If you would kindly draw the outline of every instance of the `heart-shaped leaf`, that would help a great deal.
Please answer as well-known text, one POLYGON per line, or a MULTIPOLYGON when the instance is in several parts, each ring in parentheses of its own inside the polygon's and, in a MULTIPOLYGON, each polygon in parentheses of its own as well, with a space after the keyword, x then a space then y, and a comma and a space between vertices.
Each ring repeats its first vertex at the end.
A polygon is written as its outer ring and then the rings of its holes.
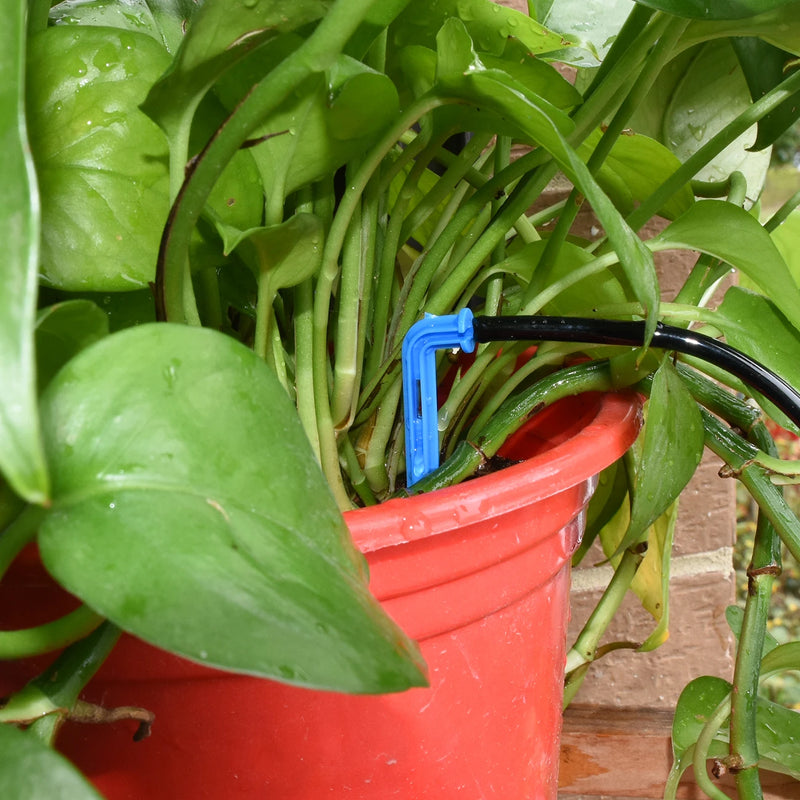
POLYGON ((5 794, 18 800, 38 800, 43 797, 52 800, 103 800, 95 790, 68 760, 33 736, 6 724, 0 724, 0 772, 3 776, 3 785, 5 794))
POLYGON ((297 285, 315 274, 320 265, 322 256, 323 224, 320 218, 310 213, 297 213, 284 223, 241 231, 237 231, 221 225, 219 229, 224 240, 226 254, 238 249, 242 251, 243 258, 256 275, 269 272, 270 287, 273 293, 281 289, 297 285))
MULTIPOLYGON (((327 73, 311 76, 267 117, 264 123, 251 132, 251 140, 267 137, 249 151, 258 167, 268 196, 278 191, 284 196, 335 171, 340 166, 360 156, 370 148, 375 140, 397 116, 399 107, 397 89, 389 78, 346 56, 339 56, 327 73)), ((303 40, 298 36, 287 34, 269 45, 265 53, 255 53, 222 77, 215 91, 228 108, 234 108, 244 92, 263 76, 266 63, 277 63, 299 47, 303 40)))
MULTIPOLYGON (((627 216, 633 209, 661 185, 680 165, 678 158, 667 148, 655 139, 631 132, 619 136, 597 173, 597 181, 614 202, 622 214, 627 216)), ((668 219, 675 219, 692 205, 694 197, 689 184, 685 184, 683 188, 672 196, 658 214, 668 219)), ((599 142, 600 135, 598 131, 589 140, 589 144, 599 142)))
POLYGON ((653 251, 673 249, 693 249, 706 253, 730 264, 743 272, 767 294, 792 324, 800 330, 800 293, 780 253, 767 232, 752 215, 730 203, 707 200, 697 202, 685 213, 647 243, 653 251))
POLYGON ((529 0, 528 4, 532 15, 549 29, 568 37, 575 45, 559 54, 568 63, 578 66, 596 66, 602 61, 633 7, 633 0, 529 0))
POLYGON ((178 48, 185 30, 198 7, 194 0, 127 0, 123 3, 112 0, 65 0, 53 6, 50 13, 50 20, 58 25, 72 25, 111 27, 148 34, 164 45, 170 53, 174 53, 178 48))
POLYGON ((718 677, 704 676, 691 681, 683 690, 676 706, 672 729, 672 738, 673 754, 677 760, 690 747, 696 742, 703 728, 717 707, 729 696, 732 686, 726 681, 718 677))
MULTIPOLYGON (((751 95, 734 50, 726 39, 707 43, 696 50, 684 73, 674 88, 664 113, 662 134, 664 142, 683 162, 747 108, 751 105, 751 95)), ((695 178, 707 181, 725 181, 734 170, 740 171, 746 178, 750 197, 757 197, 763 185, 769 163, 769 151, 752 152, 758 129, 754 126, 727 147, 701 170, 695 178)))
POLYGON ((109 331, 109 318, 99 307, 89 300, 71 300, 48 307, 39 312, 36 327, 37 381, 41 392, 60 368, 79 352, 107 335, 109 331))
POLYGON ((138 108, 150 86, 170 61, 165 49, 150 36, 121 30, 67 27, 50 28, 30 41, 28 96, 32 147, 42 194, 42 266, 45 282, 67 290, 122 291, 146 287, 153 277, 161 232, 168 212, 167 143, 161 131, 138 108))
POLYGON ((640 4, 678 16, 706 20, 720 20, 745 19, 769 11, 793 4, 797 0, 716 0, 712 3, 707 0, 635 0, 640 4))
POLYGON ((424 0, 412 0, 398 18, 392 29, 394 44, 399 47, 414 43, 432 48, 436 33, 449 18, 461 18, 478 50, 496 55, 502 54, 510 37, 516 38, 529 53, 535 55, 560 51, 574 43, 566 37, 549 30, 532 17, 513 8, 505 7, 490 0, 438 0, 434 3, 424 0))
POLYGON ((379 692, 403 689, 423 682, 421 660, 416 648, 389 619, 367 590, 365 570, 320 470, 292 404, 271 371, 250 349, 212 330, 151 323, 113 335, 82 352, 61 370, 41 399, 47 450, 54 476, 53 504, 39 530, 43 563, 64 586, 121 627, 158 646, 208 664, 310 686, 357 692, 379 692))
MULTIPOLYGON (((717 707, 726 700, 732 689, 731 684, 720 678, 705 676, 693 680, 682 692, 675 710, 672 734, 673 752, 677 767, 682 772, 691 762, 689 756, 703 728, 717 707)), ((756 733, 760 768, 789 775, 796 778, 800 777, 800 755, 795 743, 800 735, 800 714, 759 697, 757 701, 756 718, 756 733)), ((721 729, 712 741, 707 754, 709 758, 727 755, 729 749, 727 729, 721 729)), ((770 658, 775 651, 765 658, 770 658)))
MULTIPOLYGON (((756 360, 776 373, 793 386, 800 386, 800 331, 791 325, 784 315, 765 296, 737 287, 730 287, 715 315, 728 343, 756 360)), ((785 428, 796 429, 796 425, 758 393, 748 389, 785 428)))
POLYGON ((23 5, 17 4, 10 9, 0 31, 0 187, 0 240, 3 244, 3 258, 0 262, 0 448, 0 471, 16 492, 31 502, 43 502, 48 495, 48 479, 39 431, 33 342, 39 251, 40 209, 35 177, 28 144, 23 93, 26 32, 26 18, 23 5))
MULTIPOLYGON (((753 100, 756 101, 786 78, 786 67, 792 59, 791 54, 755 37, 732 37, 731 43, 741 66, 753 100)), ((800 114, 800 92, 794 92, 779 107, 758 121, 758 135, 751 149, 760 150, 771 145, 796 122, 800 114)))
POLYGON ((617 549, 617 553, 636 542, 642 535, 672 504, 680 494, 696 470, 703 452, 704 442, 704 429, 699 409, 670 361, 665 359, 654 375, 650 398, 647 406, 643 448, 638 466, 633 496, 630 522, 625 536, 617 549))
POLYGON ((800 55, 800 3, 796 0, 776 0, 763 4, 759 3, 763 10, 754 16, 730 20, 696 19, 691 22, 685 33, 683 40, 686 45, 717 38, 738 37, 758 37, 783 50, 800 55))
POLYGON ((180 132, 190 127, 194 111, 201 99, 223 73, 262 45, 284 32, 290 31, 323 16, 330 4, 329 0, 253 0, 249 2, 233 4, 209 2, 201 5, 170 67, 152 87, 143 106, 145 112, 162 127, 172 141, 184 135, 180 132))
MULTIPOLYGON (((681 161, 694 154, 727 124, 751 105, 750 93, 733 49, 727 40, 699 44, 680 53, 665 66, 629 122, 632 128, 659 141, 675 153, 681 161)), ((755 124, 707 164, 696 177, 708 181, 725 181, 734 170, 742 172, 746 178, 750 197, 756 197, 762 188, 769 162, 769 153, 755 153, 748 151, 756 139, 757 130, 755 124)))

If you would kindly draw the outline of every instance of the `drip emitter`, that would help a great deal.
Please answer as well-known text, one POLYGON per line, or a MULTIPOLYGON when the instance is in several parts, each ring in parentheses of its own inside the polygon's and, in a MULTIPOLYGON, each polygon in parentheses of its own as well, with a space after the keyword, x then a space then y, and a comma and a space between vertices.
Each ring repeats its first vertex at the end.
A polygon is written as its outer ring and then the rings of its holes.
MULTIPOLYGON (((436 358, 436 350, 458 348, 471 353, 477 344, 500 341, 554 341, 633 346, 643 346, 646 322, 542 316, 475 317, 470 309, 466 308, 455 315, 427 315, 410 328, 403 342, 402 353, 407 482, 409 487, 439 466, 439 449, 436 358)), ((714 364, 739 378, 766 397, 796 424, 800 426, 800 393, 784 380, 761 364, 738 350, 703 334, 658 322, 650 343, 651 347, 684 353, 714 364)))

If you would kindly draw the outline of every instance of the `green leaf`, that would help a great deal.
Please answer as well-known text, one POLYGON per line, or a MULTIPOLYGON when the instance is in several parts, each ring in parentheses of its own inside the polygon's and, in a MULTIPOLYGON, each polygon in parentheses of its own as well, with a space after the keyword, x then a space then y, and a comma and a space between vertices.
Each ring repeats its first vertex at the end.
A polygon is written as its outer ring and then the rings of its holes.
POLYGON ((241 232, 225 228, 219 229, 224 238, 226 254, 238 249, 242 251, 242 257, 256 275, 260 273, 270 273, 270 285, 273 291, 297 285, 316 273, 321 263, 322 255, 323 225, 321 218, 309 213, 298 213, 282 224, 251 229, 241 232))
POLYGON ((687 46, 693 43, 712 39, 742 36, 747 37, 756 36, 783 50, 800 55, 800 2, 796 0, 787 0, 786 2, 769 4, 769 9, 752 17, 736 20, 694 20, 687 29, 683 40, 687 46))
POLYGON ((39 253, 40 209, 35 175, 29 151, 23 94, 25 79, 26 4, 10 3, 0 33, 0 240, 3 244, 3 258, 0 262, 0 447, 0 470, 16 492, 30 502, 41 503, 48 497, 49 485, 42 447, 36 401, 36 387, 33 340, 39 253))
POLYGON ((54 482, 53 503, 42 524, 39 539, 43 562, 60 583, 114 623, 151 643, 203 663, 307 686, 357 692, 385 692, 423 684, 422 663, 415 645, 391 622, 368 591, 362 557, 354 548, 290 400, 270 370, 250 349, 212 330, 156 323, 113 334, 80 354, 61 370, 42 397, 42 412, 54 482))
POLYGON ((99 794, 68 760, 41 742, 35 737, 7 724, 0 724, 0 773, 3 777, 4 793, 15 800, 95 800, 103 800, 99 794))
POLYGON ((36 327, 37 379, 40 393, 59 369, 78 353, 90 345, 106 336, 109 331, 109 321, 107 315, 95 304, 87 300, 71 300, 49 307, 39 311, 36 327))
MULTIPOLYGON (((786 78, 786 69, 793 56, 781 49, 754 37, 733 37, 731 43, 741 66, 750 91, 751 96, 754 102, 774 88, 786 78)), ((800 115, 800 90, 791 95, 777 108, 759 121, 757 138, 752 146, 752 150, 761 150, 771 145, 796 122, 800 115)))
POLYGON ((52 7, 50 14, 51 22, 58 25, 72 25, 110 27, 133 31, 150 35, 158 41, 172 54, 177 50, 183 37, 184 32, 198 6, 194 0, 125 0, 124 4, 116 0, 66 0, 52 7))
MULTIPOLYGON (((792 325, 770 300, 763 296, 738 287, 730 287, 715 315, 728 343, 750 356, 779 375, 793 386, 800 386, 800 331, 792 325)), ((757 397, 760 403, 785 427, 796 429, 795 425, 758 393, 748 387, 748 393, 757 397)))
POLYGON ((800 751, 797 746, 800 735, 800 714, 794 711, 759 697, 757 704, 756 729, 759 758, 759 766, 770 771, 782 773, 800 780, 800 751))
MULTIPOLYGON (((800 732, 800 715, 793 711, 758 697, 756 716, 756 732, 759 757, 759 767, 800 778, 800 753, 796 745, 800 732)), ((676 707, 672 736, 674 758, 683 771, 690 763, 690 759, 683 756, 690 754, 704 726, 720 703, 725 702, 732 689, 732 685, 720 678, 706 676, 694 680, 683 690, 676 707)), ((724 727, 715 735, 707 756, 720 757, 728 754, 728 731, 724 727)))
MULTIPOLYGON (((626 216, 680 167, 680 161, 669 149, 656 140, 644 135, 629 132, 619 136, 597 174, 597 182, 613 201, 622 214, 626 216)), ((659 215, 672 220, 690 208, 694 200, 690 184, 686 184, 658 211, 659 215)), ((596 132, 586 143, 592 148, 599 141, 600 133, 596 132)))
POLYGON ((528 4, 534 17, 549 29, 565 36, 576 45, 559 54, 567 63, 577 66, 596 66, 602 61, 634 5, 633 0, 535 0, 529 0, 528 4))
POLYGON ((40 287, 39 306, 58 305, 77 300, 86 300, 100 308, 108 319, 108 331, 112 332, 148 322, 155 322, 155 311, 153 293, 149 288, 131 292, 94 293, 90 292, 63 292, 45 287, 40 287))
POLYGON ((399 101, 396 88, 388 77, 378 72, 364 71, 357 72, 340 83, 341 78, 337 73, 337 83, 329 80, 328 85, 329 96, 333 95, 327 111, 328 131, 338 140, 362 140, 366 137, 382 131, 397 117, 399 109, 399 101))
MULTIPOLYGON (((727 681, 717 677, 705 676, 692 681, 683 689, 676 706, 672 729, 672 744, 674 757, 677 761, 689 747, 694 745, 703 728, 715 710, 730 694, 732 687, 727 681)), ((727 746, 724 750, 718 746, 708 755, 721 755, 727 752, 727 746)))
POLYGON ((166 72, 152 87, 142 107, 147 115, 157 122, 167 134, 171 141, 184 135, 200 100, 223 73, 265 43, 278 36, 322 17, 330 5, 330 0, 253 0, 253 2, 232 4, 216 2, 204 2, 192 19, 192 23, 174 59, 166 72))
POLYGON ((661 233, 646 243, 654 251, 673 249, 692 249, 706 253, 732 265, 746 274, 769 296, 794 327, 800 329, 800 293, 781 255, 769 235, 753 216, 733 204, 710 200, 696 202, 692 208, 672 223, 661 233))
MULTIPOLYGON (((683 162, 751 105, 750 92, 733 48, 726 39, 702 45, 691 53, 691 59, 669 95, 669 103, 662 106, 663 112, 661 139, 683 162)), ((695 176, 699 181, 725 181, 732 172, 739 170, 747 179, 748 195, 752 200, 759 195, 764 183, 769 162, 769 152, 751 152, 757 136, 757 127, 753 126, 722 151, 695 176)))
MULTIPOLYGON (((776 247, 783 258, 795 283, 800 286, 800 209, 795 209, 770 235, 776 247)), ((742 286, 759 289, 757 282, 747 283, 746 279, 741 281, 742 286)))
MULTIPOLYGON (((669 596, 671 553, 675 526, 677 519, 678 503, 674 502, 647 530, 647 551, 629 587, 639 598, 644 609, 653 617, 657 624, 647 639, 639 648, 640 653, 655 649, 665 642, 669 635, 669 596)), ((614 492, 609 498, 603 526, 598 532, 603 550, 611 563, 617 568, 621 559, 619 548, 630 525, 630 508, 628 479, 624 461, 617 465, 614 492)), ((634 446, 634 450, 642 450, 638 441, 634 446)))
POLYGON ((580 92, 558 72, 553 65, 533 55, 515 38, 510 38, 507 43, 503 55, 499 57, 488 53, 480 53, 479 57, 488 69, 499 69, 524 86, 530 91, 540 96, 555 106, 563 110, 569 110, 579 105, 583 99, 580 92))
POLYGON ((670 361, 666 358, 655 373, 650 398, 647 406, 643 448, 635 480, 630 523, 623 539, 617 549, 617 553, 639 540, 644 533, 673 503, 683 490, 698 466, 704 448, 704 432, 701 415, 694 400, 670 361))
POLYGON ((771 639, 776 642, 776 646, 771 648, 764 656, 761 666, 762 674, 765 677, 770 674, 788 670, 796 670, 800 669, 800 642, 795 641, 786 643, 782 645, 777 645, 777 640, 770 636, 771 639))
POLYGON ((639 4, 678 16, 704 20, 721 20, 746 19, 768 11, 795 4, 797 0, 716 0, 712 2, 705 0, 636 0, 639 4))
MULTIPOLYGON (((509 39, 502 57, 483 52, 476 53, 477 60, 487 69, 503 72, 516 82, 526 87, 528 91, 539 96, 560 110, 568 111, 580 104, 582 99, 580 93, 550 64, 532 55, 515 39, 509 39)), ((435 88, 437 68, 437 53, 429 48, 416 45, 407 45, 398 56, 404 77, 398 79, 398 84, 410 84, 416 97, 435 88)), ((434 110, 434 116, 457 111, 452 106, 434 110)), ((470 120, 474 117, 480 119, 476 109, 458 108, 461 114, 469 110, 471 114, 470 120)), ((465 130, 475 131, 474 123, 469 121, 465 130)), ((502 126, 503 120, 496 115, 492 115, 498 122, 502 126)))
MULTIPOLYGON (((207 201, 206 214, 215 221, 243 229, 260 224, 263 215, 264 193, 259 171, 253 156, 254 149, 241 149, 232 157, 212 189, 207 201)), ((209 93, 200 103, 192 129, 189 145, 190 152, 199 153, 225 119, 228 114, 217 98, 209 93)), ((202 239, 197 231, 190 255, 193 268, 199 268, 203 255, 210 259, 213 266, 220 265, 219 243, 215 238, 211 243, 202 239)))
POLYGON ((44 282, 67 290, 122 291, 146 287, 154 277, 159 241, 168 210, 167 144, 162 133, 137 107, 170 59, 162 47, 147 35, 114 29, 58 27, 43 32, 30 42, 28 101, 31 131, 31 147, 37 167, 42 198, 42 269, 44 282))
MULTIPOLYGON (((591 316, 595 307, 625 303, 629 299, 619 281, 607 270, 600 274, 585 278, 574 283, 563 290, 542 309, 542 313, 563 316, 591 316)), ((546 239, 524 244, 520 249, 493 267, 492 272, 514 275, 523 284, 528 284, 534 274, 546 246, 546 239)), ((568 277, 577 267, 591 262, 596 257, 579 245, 571 242, 564 242, 559 249, 549 275, 549 283, 554 284, 568 277)))
POLYGON ((383 0, 379 3, 373 3, 365 15, 357 29, 348 41, 346 48, 346 54, 360 60, 364 58, 373 42, 380 37, 389 26, 408 4, 410 0, 383 0))
POLYGON ((391 28, 391 35, 395 46, 399 48, 411 44, 433 48, 436 33, 449 18, 461 18, 478 51, 502 56, 509 38, 517 39, 531 54, 538 55, 562 50, 572 44, 567 38, 551 31, 529 16, 515 9, 499 5, 490 0, 412 0, 391 28))
MULTIPOLYGON (((621 460, 602 471, 598 477, 598 484, 588 506, 584 534, 579 547, 574 553, 572 563, 573 567, 578 566, 595 540, 601 532, 620 512, 621 507, 628 504, 628 489, 627 472, 621 460)), ((628 526, 626 520, 623 530, 628 526)))
MULTIPOLYGON (((340 56, 326 74, 313 75, 273 111, 251 134, 251 138, 270 137, 249 150, 259 170, 267 195, 278 193, 283 197, 333 172, 342 165, 364 154, 386 128, 397 118, 399 107, 397 89, 389 78, 346 56, 340 56)), ((234 108, 244 90, 256 83, 264 69, 264 55, 260 52, 241 63, 220 81, 216 91, 227 108, 234 108)), ((268 47, 270 60, 285 56, 297 48, 303 39, 288 34, 268 47)))

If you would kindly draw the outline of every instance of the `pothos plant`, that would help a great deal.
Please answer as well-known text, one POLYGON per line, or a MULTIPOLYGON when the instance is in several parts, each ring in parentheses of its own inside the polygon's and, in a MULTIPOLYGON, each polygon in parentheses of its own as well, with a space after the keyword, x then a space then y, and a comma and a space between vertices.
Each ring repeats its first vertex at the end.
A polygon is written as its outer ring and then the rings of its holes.
POLYGON ((340 512, 405 493, 399 352, 404 333, 424 313, 445 314, 470 306, 477 315, 565 315, 645 322, 642 347, 543 342, 521 362, 522 343, 484 344, 472 363, 441 363, 455 378, 439 413, 444 466, 412 488, 423 492, 470 476, 535 409, 569 393, 634 387, 648 396, 644 434, 627 459, 602 477, 578 560, 598 538, 616 569, 608 591, 568 655, 566 697, 572 697, 591 663, 614 645, 601 644, 604 627, 629 588, 638 593, 657 621, 643 651, 666 639, 670 547, 677 500, 708 446, 747 487, 761 508, 745 608, 730 617, 740 643, 733 682, 703 677, 686 688, 675 717, 675 763, 667 797, 690 763, 708 796, 720 797, 705 763, 735 772, 741 797, 758 797, 760 767, 800 775, 798 717, 758 696, 766 676, 800 666, 800 643, 774 644, 764 632, 782 543, 800 558, 800 529, 777 486, 800 471, 775 457, 764 419, 797 428, 772 402, 714 365, 649 347, 658 320, 725 340, 800 386, 800 295, 796 257, 780 226, 800 202, 797 195, 763 224, 757 214, 769 145, 800 116, 800 3, 769 0, 614 2, 530 2, 528 15, 482 0, 242 0, 94 0, 6 2, 0 61, 3 282, 0 316, 0 573, 34 540, 49 573, 86 605, 44 627, 0 632, 0 657, 14 659, 63 650, 50 669, 7 697, 0 718, 28 730, 2 726, 4 786, 59 778, 63 764, 44 774, 24 765, 57 757, 33 741, 53 742, 59 723, 87 712, 77 697, 123 630, 192 660, 302 685, 358 692, 400 691, 426 679, 418 652, 372 600, 340 512), (697 252, 697 261, 674 300, 663 302, 652 255, 669 249, 697 252), (579 209, 592 209, 600 236, 589 242, 571 233, 579 209), (547 186, 561 172, 574 187, 567 200, 548 201, 547 186), (743 276, 714 309, 708 300, 732 268, 743 276), (664 221, 657 234, 639 234, 656 217, 664 221), (575 67, 575 81, 563 78, 559 63, 575 67))

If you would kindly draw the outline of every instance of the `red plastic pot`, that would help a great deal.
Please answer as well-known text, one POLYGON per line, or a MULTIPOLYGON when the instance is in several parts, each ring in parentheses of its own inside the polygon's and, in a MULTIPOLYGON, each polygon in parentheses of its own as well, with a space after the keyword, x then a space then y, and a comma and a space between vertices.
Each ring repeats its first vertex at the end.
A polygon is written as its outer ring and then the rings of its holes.
POLYGON ((631 395, 586 395, 564 401, 540 413, 505 446, 504 456, 524 462, 453 488, 346 514, 347 524, 370 564, 372 589, 390 615, 420 644, 430 670, 431 687, 393 695, 358 697, 299 689, 274 682, 216 672, 158 651, 132 638, 125 638, 85 693, 87 699, 107 705, 143 705, 157 714, 152 736, 140 743, 130 741, 134 726, 66 725, 59 744, 110 800, 162 800, 233 797, 278 800, 386 800, 440 800, 462 792, 467 798, 556 798, 570 556, 579 541, 595 475, 627 451, 639 429, 639 402, 631 395))

